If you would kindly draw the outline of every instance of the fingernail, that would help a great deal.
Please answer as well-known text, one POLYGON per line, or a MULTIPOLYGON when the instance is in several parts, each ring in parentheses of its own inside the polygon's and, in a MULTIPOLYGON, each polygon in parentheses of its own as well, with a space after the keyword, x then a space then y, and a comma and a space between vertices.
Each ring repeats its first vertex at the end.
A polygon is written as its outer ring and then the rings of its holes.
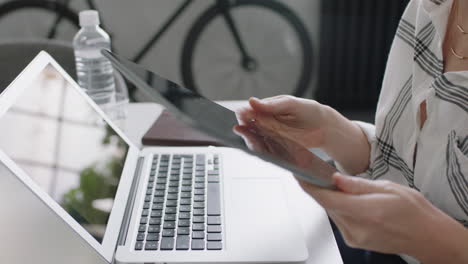
POLYGON ((248 131, 254 134, 258 134, 256 130, 252 128, 247 129, 250 130, 248 131))
POLYGON ((262 102, 259 98, 255 97, 251 97, 251 100, 255 101, 259 103, 263 103, 262 102))
POLYGON ((339 172, 335 172, 332 176, 333 183, 336 185, 337 184, 342 180, 342 176, 339 172))

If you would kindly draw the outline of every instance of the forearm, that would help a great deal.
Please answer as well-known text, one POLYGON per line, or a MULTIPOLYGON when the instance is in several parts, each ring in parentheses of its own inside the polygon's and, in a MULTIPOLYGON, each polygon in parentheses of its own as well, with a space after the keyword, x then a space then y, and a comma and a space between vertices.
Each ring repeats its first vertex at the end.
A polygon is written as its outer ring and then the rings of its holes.
POLYGON ((359 126, 349 120, 335 110, 325 105, 325 113, 324 140, 321 148, 334 160, 340 164, 349 174, 354 175, 365 172, 369 168, 370 152, 370 146, 366 136, 359 126))
POLYGON ((416 235, 421 238, 415 243, 413 243, 414 247, 409 254, 414 256, 420 260, 423 264, 450 263, 456 264, 459 263, 468 263, 468 230, 463 226, 444 213, 439 211, 439 215, 428 221, 427 233, 420 235, 416 235))

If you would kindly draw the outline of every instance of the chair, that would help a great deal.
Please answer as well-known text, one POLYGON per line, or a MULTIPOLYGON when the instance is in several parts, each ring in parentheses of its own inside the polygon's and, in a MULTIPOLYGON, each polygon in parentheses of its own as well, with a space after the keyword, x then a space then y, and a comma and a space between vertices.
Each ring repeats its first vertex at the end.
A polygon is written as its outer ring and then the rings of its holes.
MULTIPOLYGON (((51 55, 72 78, 76 81, 76 71, 74 53, 71 43, 54 40, 30 40, 26 41, 14 41, 0 42, 0 93, 9 85, 40 51, 45 51, 51 55)), ((124 79, 118 72, 114 71, 116 87, 119 91, 127 90, 127 86, 124 79)))
POLYGON ((12 41, 0 42, 0 92, 4 90, 32 60, 39 52, 43 50, 47 52, 76 80, 76 76, 75 63, 73 49, 69 43, 52 40, 32 40, 30 41, 12 41))

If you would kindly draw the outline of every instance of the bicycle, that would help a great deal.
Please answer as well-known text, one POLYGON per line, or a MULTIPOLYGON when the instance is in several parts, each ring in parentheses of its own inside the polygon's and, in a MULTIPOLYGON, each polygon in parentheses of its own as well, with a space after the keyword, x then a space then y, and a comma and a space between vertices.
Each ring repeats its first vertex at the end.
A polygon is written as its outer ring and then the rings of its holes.
MULTIPOLYGON (((214 0, 214 4, 200 14, 189 30, 183 45, 180 66, 182 81, 186 87, 214 99, 221 96, 234 97, 243 92, 249 96, 266 97, 281 93, 303 96, 309 85, 313 72, 313 46, 307 30, 301 20, 290 8, 275 0, 214 0), (207 61, 207 58, 216 58, 216 62, 207 61), (285 92, 284 87, 291 87, 285 92), (216 65, 208 68, 207 65, 216 65)), ((46 31, 34 30, 34 33, 40 32, 42 37, 50 39, 59 38, 62 33, 74 33, 79 29, 78 13, 70 8, 70 0, 12 0, 0 5, 0 25, 6 25, 6 21, 17 19, 23 13, 27 22, 37 26, 39 22, 35 23, 29 22, 37 11, 45 13, 41 18, 42 22, 47 15, 51 24, 44 25, 46 31)), ((142 47, 132 59, 138 64, 144 57, 170 28, 179 17, 193 4, 194 0, 185 0, 142 47)), ((93 0, 85 0, 89 8, 99 10, 93 0)), ((102 21, 101 26, 113 36, 102 21)), ((15 29, 20 26, 15 22, 15 29)))

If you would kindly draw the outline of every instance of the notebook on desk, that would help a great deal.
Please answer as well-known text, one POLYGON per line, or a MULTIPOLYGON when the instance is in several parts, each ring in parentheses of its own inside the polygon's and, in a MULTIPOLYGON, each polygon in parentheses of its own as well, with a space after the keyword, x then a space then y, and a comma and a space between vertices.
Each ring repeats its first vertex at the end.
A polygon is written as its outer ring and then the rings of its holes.
POLYGON ((223 144, 216 139, 207 135, 176 119, 173 115, 166 111, 164 111, 161 115, 145 134, 142 139, 142 144, 149 146, 222 146, 223 144))

